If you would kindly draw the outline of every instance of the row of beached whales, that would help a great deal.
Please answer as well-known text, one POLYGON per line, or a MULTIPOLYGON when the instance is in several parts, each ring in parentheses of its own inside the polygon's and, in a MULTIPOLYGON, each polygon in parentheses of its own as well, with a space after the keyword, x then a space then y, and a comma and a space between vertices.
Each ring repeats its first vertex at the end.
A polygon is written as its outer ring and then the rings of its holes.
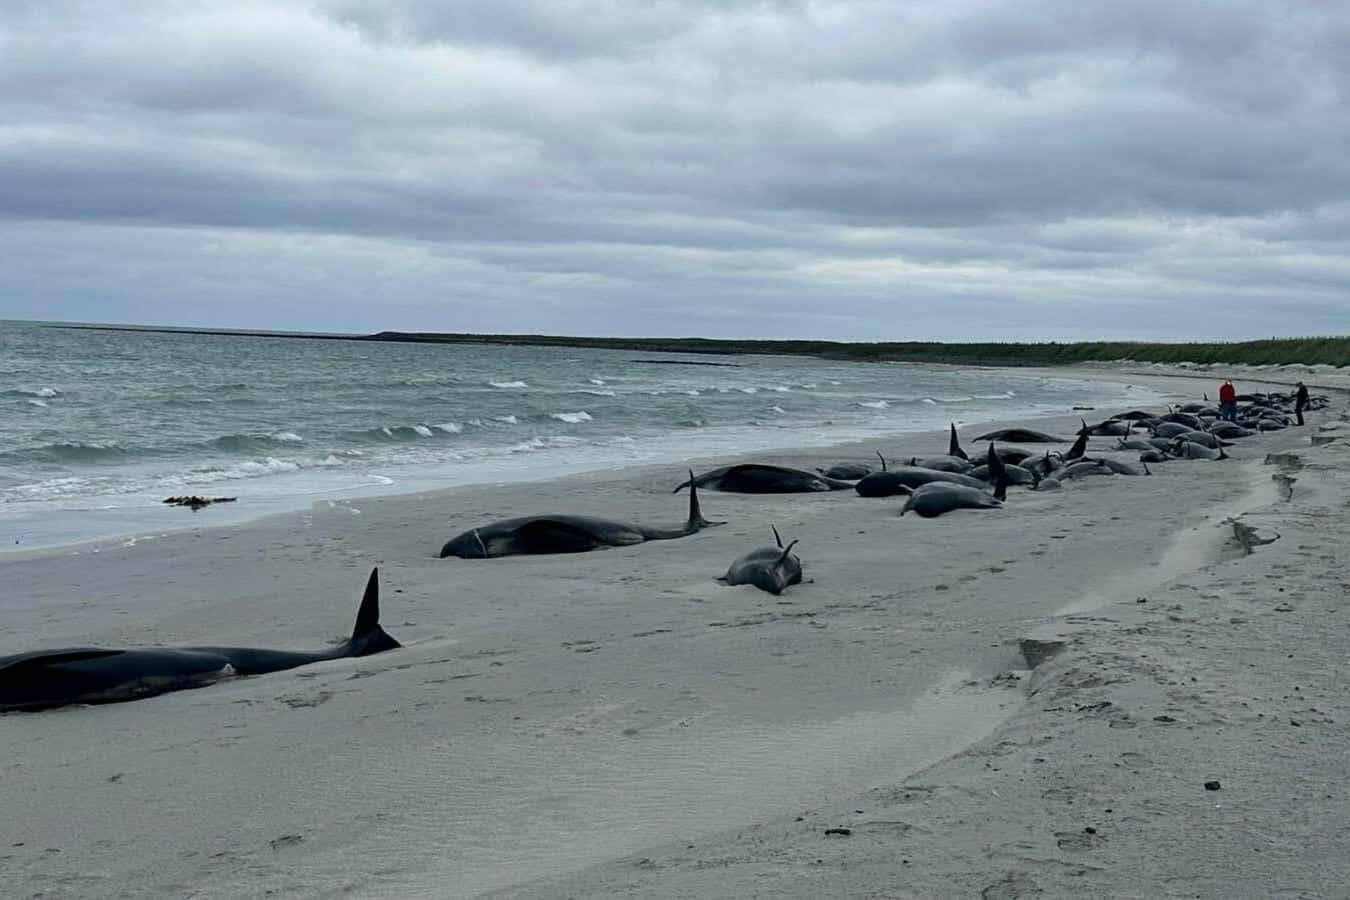
MULTIPOLYGON (((565 514, 538 515, 502 520, 465 531, 444 544, 439 556, 481 559, 527 554, 573 553, 689 536, 715 524, 701 515, 698 488, 752 494, 853 490, 863 497, 906 496, 901 516, 910 511, 929 519, 959 509, 998 509, 1013 484, 1044 492, 1092 475, 1148 475, 1148 464, 1174 459, 1225 460, 1224 448, 1234 440, 1291 425, 1292 396, 1280 394, 1240 395, 1235 421, 1223 421, 1217 408, 1204 403, 1188 404, 1158 415, 1140 411, 1125 412, 1090 427, 1084 420, 1068 452, 1036 451, 1002 445, 1069 444, 1068 440, 1026 428, 1000 429, 969 440, 989 443, 979 465, 962 449, 954 423, 946 455, 911 459, 896 467, 881 456, 879 468, 851 462, 815 472, 756 463, 725 466, 688 479, 674 489, 689 488, 689 515, 683 527, 657 528, 594 517, 565 514), (1087 452, 1090 437, 1117 437, 1113 451, 1138 451, 1139 465, 1087 452)), ((228 677, 266 674, 331 659, 366 656, 401 646, 379 626, 378 571, 371 572, 350 639, 322 651, 304 652, 217 646, 123 648, 75 647, 0 657, 0 712, 39 710, 68 705, 117 702, 206 685, 228 677)), ((730 585, 751 585, 776 595, 802 580, 802 563, 773 527, 775 546, 760 547, 735 559, 721 580, 730 585)), ((1326 397, 1316 397, 1292 415, 1326 406, 1326 397)))

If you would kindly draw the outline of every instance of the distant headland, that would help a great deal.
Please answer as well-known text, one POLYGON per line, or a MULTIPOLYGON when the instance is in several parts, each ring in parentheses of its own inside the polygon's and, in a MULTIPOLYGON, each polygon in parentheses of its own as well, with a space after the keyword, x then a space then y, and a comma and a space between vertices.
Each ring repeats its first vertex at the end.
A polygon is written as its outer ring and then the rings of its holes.
POLYGON ((128 325, 33 323, 72 329, 171 333, 294 339, 564 347, 709 355, 787 355, 862 362, 887 361, 994 366, 1065 365, 1084 362, 1132 360, 1137 362, 1268 365, 1292 364, 1350 366, 1350 336, 1279 338, 1237 342, 1176 343, 1150 342, 1012 342, 952 343, 938 342, 845 342, 818 340, 746 340, 699 338, 640 338, 384 331, 372 334, 350 334, 128 325))

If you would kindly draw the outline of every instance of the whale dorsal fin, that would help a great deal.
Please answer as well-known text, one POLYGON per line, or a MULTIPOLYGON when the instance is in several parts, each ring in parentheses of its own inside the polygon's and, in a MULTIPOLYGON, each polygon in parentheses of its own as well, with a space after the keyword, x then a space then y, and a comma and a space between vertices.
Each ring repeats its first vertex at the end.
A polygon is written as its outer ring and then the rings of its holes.
POLYGON ((970 459, 960 446, 954 421, 950 423, 950 437, 948 455, 966 460, 970 459))
POLYGON ((378 567, 373 567, 358 612, 351 639, 356 640, 362 636, 379 628, 379 598, 378 567))
POLYGON ((787 560, 788 556, 799 541, 794 539, 783 551, 779 558, 778 563, 780 565, 787 560))
POLYGON ((887 466, 886 459, 879 449, 876 453, 880 460, 881 464, 882 472, 887 471, 887 466))
POLYGON ((780 549, 783 545, 780 534, 777 530, 775 525, 771 525, 771 529, 773 533, 775 538, 776 544, 780 549))

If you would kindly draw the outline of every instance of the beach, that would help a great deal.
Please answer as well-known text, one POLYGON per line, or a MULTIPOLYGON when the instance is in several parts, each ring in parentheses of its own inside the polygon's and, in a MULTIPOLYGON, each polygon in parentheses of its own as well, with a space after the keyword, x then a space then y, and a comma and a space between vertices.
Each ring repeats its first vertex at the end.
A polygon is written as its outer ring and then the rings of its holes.
MULTIPOLYGON (((683 539, 582 554, 485 560, 437 559, 447 537, 498 518, 561 511, 671 526, 684 520, 683 467, 663 462, 542 481, 332 501, 248 523, 212 528, 209 508, 187 529, 0 555, 6 593, 0 655, 42 647, 203 644, 317 648, 347 635, 370 567, 381 567, 383 625, 404 648, 125 703, 0 716, 1 873, 13 896, 694 896, 1020 897, 1025 896, 1338 896, 1350 875, 1350 839, 1344 832, 1347 709, 1339 686, 1350 623, 1342 606, 1350 570, 1341 557, 1350 480, 1344 392, 1305 426, 1239 440, 1229 462, 1168 461, 1147 478, 1097 478, 1045 495, 1014 487, 1003 510, 958 512, 932 521, 898 516, 901 500, 864 500, 851 491, 808 495, 701 494, 705 517, 727 523, 683 539), (771 523, 797 545, 807 581, 778 596, 714 581, 737 554, 772 542, 771 523)), ((1217 387, 1219 374, 1099 366, 1046 371, 1075 378, 1143 384, 1165 397, 1192 400, 1217 387)), ((757 460, 808 467, 873 457, 873 442, 756 453, 757 460)), ((942 453, 947 435, 933 431, 885 441, 888 457, 942 453)), ((1058 416, 1019 423, 1071 437, 1079 414, 1058 416)), ((1289 372, 1245 373, 1244 387, 1288 383, 1289 372)), ((1341 377, 1321 372, 1308 383, 1338 389, 1341 377)), ((693 460, 695 472, 733 459, 693 460)))

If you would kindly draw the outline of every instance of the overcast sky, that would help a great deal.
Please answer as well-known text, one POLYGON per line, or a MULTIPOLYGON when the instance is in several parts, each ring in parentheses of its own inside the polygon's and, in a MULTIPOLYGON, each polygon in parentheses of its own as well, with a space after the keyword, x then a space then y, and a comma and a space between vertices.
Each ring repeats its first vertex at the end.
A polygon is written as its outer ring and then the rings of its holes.
POLYGON ((626 335, 863 339, 1240 338, 1350 331, 1350 3, 1168 0, 915 0, 911 2, 750 0, 320 0, 308 3, 0 0, 0 317, 336 331, 395 329, 626 335))

